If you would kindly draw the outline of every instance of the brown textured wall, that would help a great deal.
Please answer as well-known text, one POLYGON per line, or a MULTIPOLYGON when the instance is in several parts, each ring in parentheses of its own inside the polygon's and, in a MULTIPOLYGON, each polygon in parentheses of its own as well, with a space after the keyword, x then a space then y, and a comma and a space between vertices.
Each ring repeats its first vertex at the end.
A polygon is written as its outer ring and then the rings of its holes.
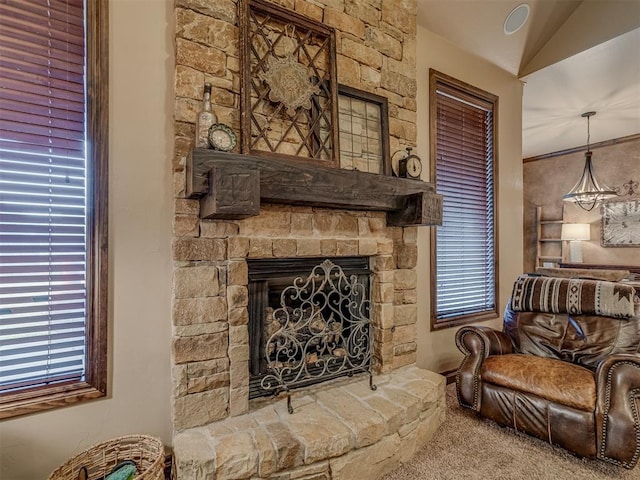
MULTIPOLYGON (((591 223, 591 240, 583 242, 583 263, 592 264, 640 265, 640 248, 605 248, 600 246, 601 224, 601 211, 599 207, 590 212, 586 212, 573 204, 562 201, 562 195, 570 190, 577 181, 584 167, 584 151, 524 163, 523 169, 524 211, 524 271, 533 271, 536 252, 536 235, 535 206, 543 206, 543 216, 550 218, 559 218, 563 216, 566 223, 591 223)), ((640 183, 640 137, 612 145, 592 148, 594 171, 599 182, 620 190, 620 201, 640 196, 640 188, 636 188, 634 195, 630 196, 624 184, 631 180, 640 183)))

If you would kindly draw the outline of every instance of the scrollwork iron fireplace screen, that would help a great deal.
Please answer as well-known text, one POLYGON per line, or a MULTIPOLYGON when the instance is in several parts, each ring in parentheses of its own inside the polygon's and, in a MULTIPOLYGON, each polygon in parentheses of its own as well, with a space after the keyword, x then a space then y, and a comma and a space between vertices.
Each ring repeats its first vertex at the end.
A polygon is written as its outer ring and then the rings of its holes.
POLYGON ((251 378, 250 398, 277 393, 347 375, 370 371, 371 349, 370 334, 369 265, 366 256, 332 259, 249 260, 249 298, 250 368, 251 378))

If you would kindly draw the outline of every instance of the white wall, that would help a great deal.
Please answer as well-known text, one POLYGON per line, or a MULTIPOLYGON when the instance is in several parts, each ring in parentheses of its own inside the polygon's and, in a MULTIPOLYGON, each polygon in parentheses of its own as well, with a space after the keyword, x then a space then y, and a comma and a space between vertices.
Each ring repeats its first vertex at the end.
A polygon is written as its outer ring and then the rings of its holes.
MULTIPOLYGON (((426 169, 422 176, 424 180, 429 180, 429 67, 479 88, 499 96, 498 127, 498 176, 497 181, 498 207, 499 279, 500 283, 498 304, 501 314, 510 294, 513 282, 522 269, 522 240, 523 236, 522 217, 522 84, 516 77, 481 59, 459 49, 444 39, 419 26, 417 41, 417 56, 418 152, 426 169)), ((418 300, 418 366, 439 372, 455 368, 459 365, 462 356, 455 346, 455 327, 430 333, 430 262, 429 228, 423 227, 419 229, 418 300)), ((501 320, 492 320, 484 324, 501 329, 501 320)))
POLYGON ((173 0, 110 0, 110 125, 109 260, 110 283, 109 302, 109 394, 107 398, 0 422, 0 477, 4 480, 35 480, 45 478, 71 455, 103 440, 131 433, 144 433, 161 437, 167 445, 171 440, 170 401, 170 316, 172 188, 171 180, 173 80, 173 0))

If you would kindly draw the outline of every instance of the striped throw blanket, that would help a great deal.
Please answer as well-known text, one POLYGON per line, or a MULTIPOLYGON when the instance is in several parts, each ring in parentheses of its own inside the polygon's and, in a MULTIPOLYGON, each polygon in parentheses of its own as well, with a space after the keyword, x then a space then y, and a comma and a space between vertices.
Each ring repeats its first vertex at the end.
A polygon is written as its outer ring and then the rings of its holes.
POLYGON ((628 285, 612 282, 581 279, 572 279, 538 276, 521 275, 515 282, 511 299, 511 308, 515 311, 528 311, 558 313, 597 315, 619 318, 628 318, 634 316, 634 288, 628 285))

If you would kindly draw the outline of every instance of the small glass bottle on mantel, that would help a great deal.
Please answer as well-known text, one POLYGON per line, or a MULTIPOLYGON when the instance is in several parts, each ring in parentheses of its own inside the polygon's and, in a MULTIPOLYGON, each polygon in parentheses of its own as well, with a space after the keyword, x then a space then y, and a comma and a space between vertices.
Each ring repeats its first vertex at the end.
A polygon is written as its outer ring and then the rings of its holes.
POLYGON ((211 89, 212 87, 210 83, 205 83, 204 88, 204 93, 202 107, 201 111, 198 114, 196 121, 196 133, 195 144, 196 148, 209 148, 209 142, 208 137, 209 129, 213 124, 217 123, 217 118, 211 107, 211 89))

